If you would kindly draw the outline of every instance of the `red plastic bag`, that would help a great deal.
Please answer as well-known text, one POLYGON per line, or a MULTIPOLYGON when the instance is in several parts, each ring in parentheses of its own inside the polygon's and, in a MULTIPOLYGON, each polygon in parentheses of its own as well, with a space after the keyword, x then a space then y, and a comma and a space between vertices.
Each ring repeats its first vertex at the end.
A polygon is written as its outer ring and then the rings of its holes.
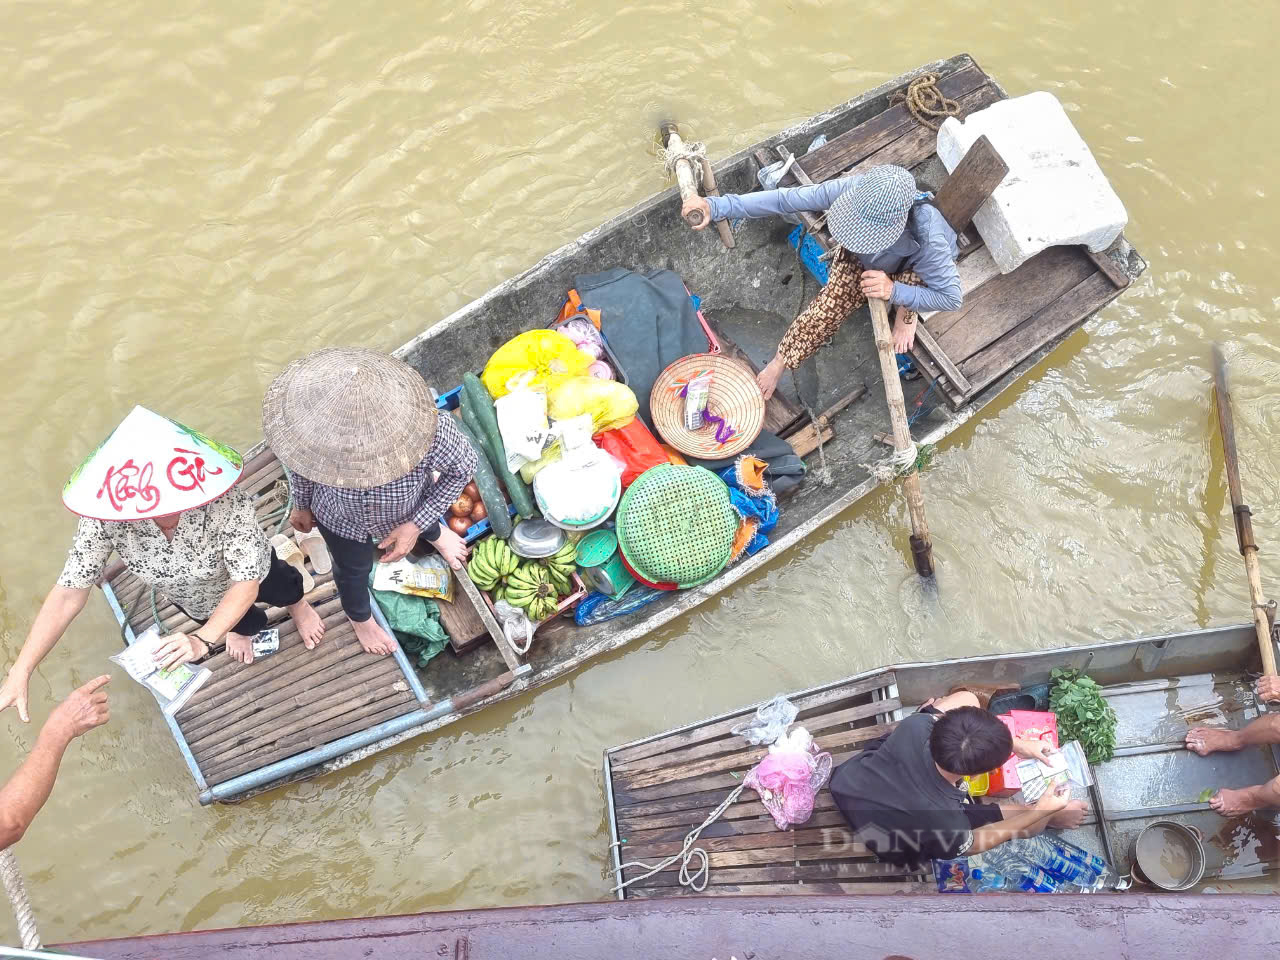
POLYGON ((621 483, 624 490, 641 474, 651 467, 669 462, 668 456, 641 419, 637 417, 624 427, 598 433, 592 438, 598 447, 624 463, 624 470, 621 477, 621 483))

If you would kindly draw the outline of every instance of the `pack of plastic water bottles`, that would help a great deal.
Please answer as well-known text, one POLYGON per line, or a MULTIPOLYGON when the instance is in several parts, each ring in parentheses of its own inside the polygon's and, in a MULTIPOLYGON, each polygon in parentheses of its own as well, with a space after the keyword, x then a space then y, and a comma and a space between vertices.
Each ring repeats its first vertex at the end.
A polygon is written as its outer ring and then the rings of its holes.
POLYGON ((951 861, 933 861, 939 892, 968 893, 1013 892, 1056 893, 1090 893, 1115 887, 1118 879, 1103 859, 1055 835, 1043 834, 1038 836, 1011 840, 981 854, 951 861))

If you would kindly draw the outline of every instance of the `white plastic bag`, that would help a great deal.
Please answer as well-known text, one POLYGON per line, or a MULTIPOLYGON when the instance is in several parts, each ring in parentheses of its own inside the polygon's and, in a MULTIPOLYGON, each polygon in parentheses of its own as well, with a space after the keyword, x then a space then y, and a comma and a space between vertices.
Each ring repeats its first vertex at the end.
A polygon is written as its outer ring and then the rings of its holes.
POLYGON ((731 733, 742 737, 754 745, 772 744, 786 733, 788 727, 795 721, 799 710, 783 695, 778 695, 770 701, 760 706, 752 719, 731 728, 731 733))
POLYGON ((529 619, 525 610, 514 606, 500 599, 494 606, 495 617, 503 628, 504 637, 515 652, 520 655, 526 654, 531 647, 535 626, 529 619))
POLYGON ((120 654, 112 655, 109 659, 125 669, 131 677, 151 691, 167 716, 173 716, 181 708, 209 677, 212 673, 205 667, 192 664, 181 664, 168 670, 160 670, 153 657, 164 639, 154 623, 120 654))
POLYGON ((508 469, 514 472, 526 464, 538 460, 551 438, 547 414, 547 395, 544 387, 529 387, 532 371, 512 382, 510 392, 496 400, 495 405, 499 429, 505 450, 508 469))

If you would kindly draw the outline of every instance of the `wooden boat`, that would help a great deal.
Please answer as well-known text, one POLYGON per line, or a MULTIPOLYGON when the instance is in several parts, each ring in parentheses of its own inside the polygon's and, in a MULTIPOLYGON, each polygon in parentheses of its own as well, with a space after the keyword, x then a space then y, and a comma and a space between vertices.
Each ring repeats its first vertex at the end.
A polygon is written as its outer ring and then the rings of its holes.
MULTIPOLYGON (((854 317, 815 361, 816 410, 842 409, 817 425, 807 424, 797 399, 780 391, 768 405, 766 426, 788 439, 799 454, 825 457, 830 484, 805 483, 785 504, 770 546, 695 589, 673 593, 622 619, 583 628, 562 620, 542 628, 526 658, 509 647, 478 594, 463 577, 460 602, 442 605, 456 652, 438 656, 420 675, 403 656, 379 661, 361 653, 341 613, 330 577, 322 577, 311 598, 330 628, 321 651, 305 655, 291 627, 283 626, 281 652, 245 668, 221 655, 212 661, 213 678, 169 724, 204 802, 236 800, 290 780, 334 770, 409 738, 425 734, 491 703, 561 677, 596 656, 627 645, 748 576, 882 483, 865 464, 887 460, 889 452, 876 438, 887 428, 876 350, 865 320, 854 317)), ((397 351, 443 394, 459 382, 464 371, 481 369, 494 349, 520 331, 551 322, 577 276, 617 266, 673 268, 699 298, 722 348, 754 365, 768 356, 801 305, 814 291, 787 240, 789 225, 777 220, 745 222, 736 232, 736 249, 723 250, 714 231, 693 234, 682 220, 674 188, 649 199, 579 238, 422 333, 397 351)), ((976 232, 964 230, 961 274, 969 289, 964 310, 926 319, 916 360, 947 400, 915 425, 917 443, 935 444, 989 404, 1146 267, 1122 237, 1107 255, 1089 254, 1081 248, 1051 248, 1005 276, 992 271, 976 232)), ((935 134, 888 100, 921 72, 937 73, 942 91, 970 112, 1006 95, 967 55, 929 64, 719 163, 715 174, 724 192, 750 192, 760 164, 805 148, 818 133, 830 137, 826 146, 799 159, 788 176, 819 180, 890 161, 911 168, 922 183, 946 191, 947 174, 935 156, 935 134)), ((115 573, 103 587, 128 638, 159 618, 167 631, 186 623, 174 606, 157 607, 130 573, 115 573)), ((263 526, 274 533, 286 505, 280 467, 269 450, 258 447, 241 484, 256 497, 263 526)))
POLYGON ((958 944, 989 946, 997 937, 1035 943, 1036 960, 1076 960, 1079 956, 1177 958, 1212 955, 1226 943, 1239 956, 1259 955, 1274 945, 1273 900, 1263 895, 1134 895, 1123 898, 1071 898, 1069 910, 1059 901, 1018 897, 898 897, 812 896, 663 901, 623 904, 615 902, 474 910, 166 934, 58 945, 57 949, 73 956, 106 960, 347 960, 354 957, 376 957, 380 960, 530 960, 550 957, 565 960, 680 958, 898 956, 933 958, 946 955, 958 944))
MULTIPOLYGON (((1273 870, 1280 855, 1280 827, 1262 814, 1224 821, 1201 799, 1209 788, 1255 785, 1276 777, 1280 758, 1275 747, 1260 747, 1202 758, 1185 750, 1184 737, 1191 724, 1219 724, 1239 728, 1258 715, 1250 679, 1261 667, 1255 631, 1250 624, 1053 650, 896 665, 787 695, 800 710, 798 719, 838 764, 859 752, 861 744, 884 734, 925 700, 963 684, 997 684, 1026 690, 1048 682, 1053 667, 1076 668, 1097 680, 1118 717, 1116 757, 1093 768, 1096 784, 1086 825, 1063 835, 1127 873, 1138 832, 1156 820, 1174 820, 1196 827, 1206 840, 1206 880, 1258 877, 1273 870)), ((615 873, 624 861, 657 862, 681 850, 683 838, 712 812, 765 752, 729 732, 753 714, 755 705, 605 751, 604 770, 615 873)), ((880 863, 850 833, 828 790, 820 792, 812 819, 795 829, 780 833, 755 794, 747 790, 699 839, 711 862, 707 896, 740 894, 937 892, 932 870, 915 871, 880 863)), ((678 883, 676 865, 617 893, 620 898, 660 898, 693 893, 678 883)), ((624 881, 647 871, 632 867, 623 872, 624 881)))

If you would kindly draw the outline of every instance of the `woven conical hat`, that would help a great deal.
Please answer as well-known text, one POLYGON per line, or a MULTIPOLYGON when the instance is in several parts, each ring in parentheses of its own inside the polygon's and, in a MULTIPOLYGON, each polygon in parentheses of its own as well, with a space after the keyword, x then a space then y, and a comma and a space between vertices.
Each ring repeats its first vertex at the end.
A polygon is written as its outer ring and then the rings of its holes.
POLYGON ((323 485, 351 488, 371 488, 403 477, 421 462, 434 441, 438 413, 424 380, 412 367, 389 355, 363 348, 328 348, 291 362, 269 387, 263 402, 263 430, 268 443, 285 467, 323 485))
POLYGON ((137 405, 113 432, 75 469, 63 489, 63 504, 81 516, 103 520, 128 521, 165 516, 207 504, 231 489, 242 472, 241 454, 176 421, 137 405))

